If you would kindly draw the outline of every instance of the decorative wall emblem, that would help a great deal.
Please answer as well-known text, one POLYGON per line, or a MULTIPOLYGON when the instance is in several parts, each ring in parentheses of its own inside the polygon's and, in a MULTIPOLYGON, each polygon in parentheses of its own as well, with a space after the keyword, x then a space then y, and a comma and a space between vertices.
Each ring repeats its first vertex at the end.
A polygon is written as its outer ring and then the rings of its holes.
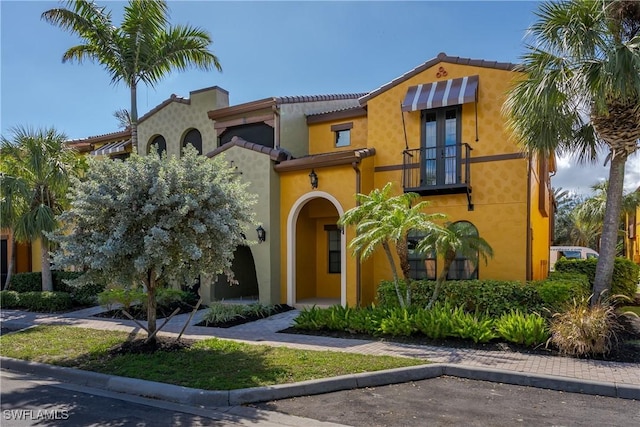
POLYGON ((437 78, 446 77, 448 74, 444 67, 440 66, 437 71, 436 76, 437 78))

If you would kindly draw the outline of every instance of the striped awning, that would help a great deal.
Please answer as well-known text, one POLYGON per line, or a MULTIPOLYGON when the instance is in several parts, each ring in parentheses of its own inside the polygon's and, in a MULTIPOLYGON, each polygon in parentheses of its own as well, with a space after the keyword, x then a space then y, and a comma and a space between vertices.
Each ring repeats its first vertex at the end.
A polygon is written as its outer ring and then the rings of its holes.
POLYGON ((96 156, 101 155, 109 155, 118 154, 126 152, 127 146, 131 144, 131 139, 126 139, 128 140, 123 140, 109 143, 91 152, 91 154, 96 156))
POLYGON ((402 104, 402 111, 412 111, 430 109, 473 102, 477 101, 477 92, 479 75, 465 77, 412 86, 409 88, 402 104))

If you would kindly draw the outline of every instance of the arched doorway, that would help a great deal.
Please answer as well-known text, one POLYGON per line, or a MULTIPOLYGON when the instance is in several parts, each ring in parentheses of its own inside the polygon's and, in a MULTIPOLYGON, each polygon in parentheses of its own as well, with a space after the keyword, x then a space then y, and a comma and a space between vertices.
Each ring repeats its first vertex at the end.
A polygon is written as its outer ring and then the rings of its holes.
POLYGON ((299 198, 291 208, 287 223, 287 301, 288 305, 303 304, 330 305, 337 304, 346 305, 346 241, 344 233, 337 227, 337 221, 344 211, 337 199, 328 193, 319 191, 313 191, 299 198))
POLYGON ((256 269, 252 252, 248 246, 241 245, 236 248, 232 262, 231 269, 234 274, 234 278, 237 283, 229 283, 227 276, 223 274, 218 275, 217 279, 214 285, 212 298, 216 300, 231 299, 258 299, 259 293, 256 269))

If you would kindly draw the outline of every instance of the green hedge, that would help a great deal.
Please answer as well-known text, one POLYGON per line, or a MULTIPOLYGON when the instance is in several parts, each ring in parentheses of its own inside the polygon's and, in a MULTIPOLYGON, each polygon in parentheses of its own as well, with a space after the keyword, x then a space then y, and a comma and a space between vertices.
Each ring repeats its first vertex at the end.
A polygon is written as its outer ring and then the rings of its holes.
MULTIPOLYGON (((91 283, 80 285, 71 285, 64 282, 74 280, 84 274, 81 272, 72 272, 52 270, 53 288, 53 292, 62 292, 70 294, 74 305, 92 305, 97 303, 97 295, 105 289, 105 285, 91 283)), ((28 273, 19 273, 12 276, 11 280, 10 289, 19 293, 32 292, 40 292, 42 288, 41 272, 30 272, 28 273)))
MULTIPOLYGON (((455 306, 460 307, 466 312, 473 313, 477 312, 497 317, 512 310, 519 310, 524 313, 540 312, 543 308, 543 301, 535 287, 515 281, 479 280, 468 280, 464 281, 448 281, 443 284, 437 301, 444 303, 446 301, 455 306)), ((411 302, 414 307, 426 307, 435 287, 435 281, 411 281, 411 302)), ((379 286, 377 292, 377 300, 380 305, 387 307, 396 307, 398 303, 393 282, 384 280, 379 286)), ((406 285, 402 280, 401 285, 401 291, 404 295, 406 285)))
POLYGON ((55 312, 69 309, 73 307, 73 301, 69 293, 61 292, 46 292, 40 291, 19 293, 14 291, 2 291, 0 294, 0 303, 3 308, 19 308, 39 312, 55 312))
POLYGON ((550 272, 548 279, 530 282, 536 289, 544 304, 545 308, 549 310, 550 314, 561 312, 576 301, 580 301, 587 300, 591 292, 591 287, 588 279, 586 275, 577 273, 556 272, 550 272))
MULTIPOLYGON (((612 284, 611 295, 624 295, 633 299, 637 290, 637 284, 640 277, 640 266, 625 258, 619 257, 615 258, 612 284)), ((593 286, 597 262, 596 258, 590 259, 561 259, 556 262, 555 268, 557 272, 585 274, 588 278, 591 289, 593 286)))

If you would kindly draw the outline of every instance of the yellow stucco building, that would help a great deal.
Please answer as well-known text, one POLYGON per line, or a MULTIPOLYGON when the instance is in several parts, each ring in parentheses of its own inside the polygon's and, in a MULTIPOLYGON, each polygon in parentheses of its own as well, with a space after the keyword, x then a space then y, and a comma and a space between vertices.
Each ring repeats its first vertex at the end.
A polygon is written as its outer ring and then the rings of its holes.
MULTIPOLYGON (((355 193, 368 193, 391 182, 395 192, 418 192, 430 205, 428 211, 446 214, 449 222, 466 221, 474 225, 478 233, 493 246, 494 256, 487 264, 476 265, 462 258, 456 260, 448 273, 451 279, 478 278, 522 281, 543 278, 547 275, 550 234, 551 199, 549 175, 554 162, 524 155, 509 136, 501 110, 508 89, 518 75, 513 64, 453 57, 442 54, 360 98, 358 106, 308 116, 309 136, 309 156, 283 161, 273 167, 280 174, 281 246, 282 293, 284 302, 295 304, 309 302, 355 304, 373 302, 378 282, 392 277, 382 250, 362 264, 347 250, 347 244, 355 237, 353 226, 341 231, 335 224, 341 214, 355 206, 355 193)), ((412 277, 434 279, 442 263, 438 258, 411 254, 412 277)))

